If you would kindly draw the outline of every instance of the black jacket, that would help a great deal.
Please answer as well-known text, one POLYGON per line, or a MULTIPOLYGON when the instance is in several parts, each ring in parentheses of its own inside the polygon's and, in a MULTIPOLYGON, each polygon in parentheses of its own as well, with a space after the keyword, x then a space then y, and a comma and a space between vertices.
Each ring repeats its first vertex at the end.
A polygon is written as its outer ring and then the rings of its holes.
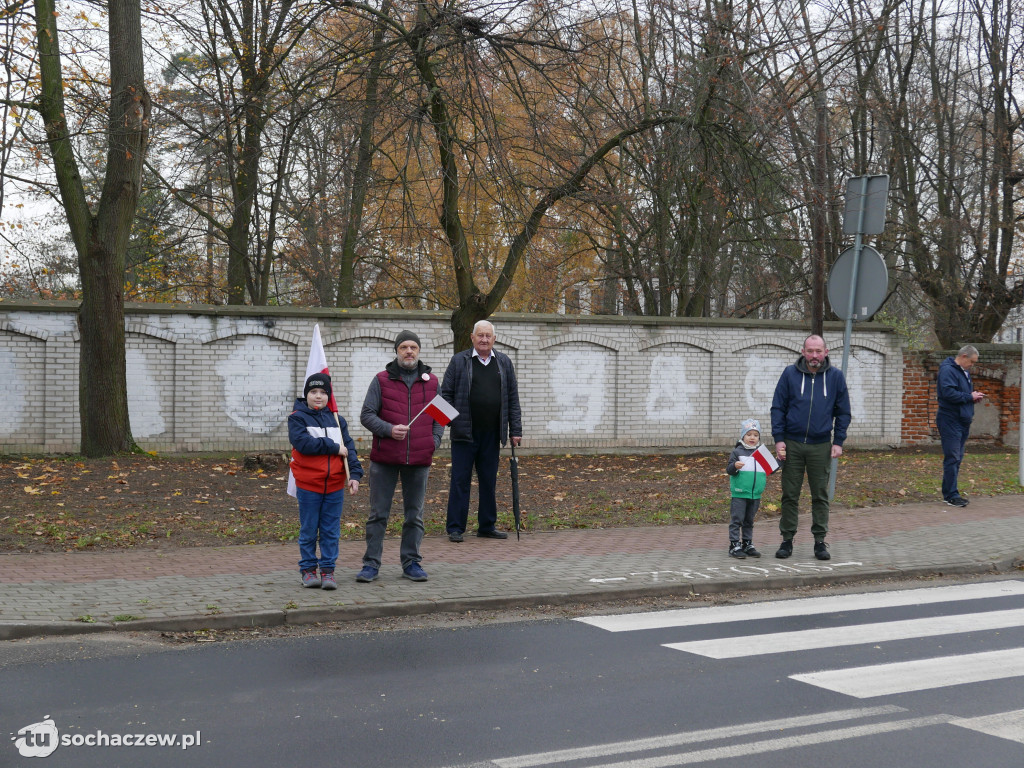
MULTIPOLYGON (((473 348, 452 355, 445 373, 440 390, 441 396, 459 411, 459 415, 449 424, 449 433, 451 441, 462 442, 472 441, 472 421, 470 411, 470 390, 472 383, 473 359, 473 348)), ((501 385, 501 409, 499 425, 499 437, 501 445, 505 445, 509 437, 522 437, 521 414, 517 382, 512 361, 507 355, 492 349, 491 354, 495 359, 493 364, 497 364, 501 385)))

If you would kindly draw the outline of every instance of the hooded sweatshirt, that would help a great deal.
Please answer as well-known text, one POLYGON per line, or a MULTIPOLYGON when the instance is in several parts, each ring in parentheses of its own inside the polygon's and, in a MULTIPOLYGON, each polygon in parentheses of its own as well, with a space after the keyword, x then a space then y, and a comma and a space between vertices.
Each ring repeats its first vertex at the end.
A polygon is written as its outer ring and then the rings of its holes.
POLYGON ((776 443, 793 441, 810 444, 830 442, 835 445, 842 446, 846 438, 851 418, 850 400, 844 375, 841 371, 831 366, 828 355, 824 360, 820 369, 813 374, 808 368, 805 359, 801 354, 796 363, 785 368, 776 386, 771 411, 772 435, 776 443))

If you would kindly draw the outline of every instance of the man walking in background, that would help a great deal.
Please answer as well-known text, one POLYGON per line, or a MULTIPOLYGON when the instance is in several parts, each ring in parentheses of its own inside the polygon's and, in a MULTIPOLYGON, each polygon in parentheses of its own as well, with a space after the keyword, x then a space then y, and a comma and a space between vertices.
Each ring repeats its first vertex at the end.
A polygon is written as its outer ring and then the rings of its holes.
POLYGON ((966 507, 969 501, 961 495, 958 486, 958 477, 974 414, 974 404, 986 396, 982 392, 973 390, 970 370, 980 357, 978 351, 974 346, 968 345, 961 348, 956 356, 947 357, 941 364, 937 376, 937 391, 938 407, 936 415, 936 425, 940 434, 944 457, 943 466, 942 494, 946 504, 957 507, 966 507))
POLYGON ((450 424, 452 467, 446 527, 450 542, 462 542, 467 527, 472 473, 476 469, 479 496, 477 537, 505 539, 507 534, 496 529, 497 512, 495 494, 496 481, 501 447, 510 439, 516 447, 520 444, 522 432, 520 407, 516 377, 511 358, 493 349, 496 331, 490 322, 483 320, 476 323, 471 336, 472 348, 453 355, 446 370, 441 387, 441 396, 458 410, 459 414, 450 424))

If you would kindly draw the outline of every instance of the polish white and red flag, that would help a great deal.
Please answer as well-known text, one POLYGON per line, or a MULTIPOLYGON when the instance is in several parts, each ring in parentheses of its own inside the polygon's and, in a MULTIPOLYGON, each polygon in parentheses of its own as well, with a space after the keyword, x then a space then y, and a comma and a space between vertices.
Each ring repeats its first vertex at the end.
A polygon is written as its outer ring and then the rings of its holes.
POLYGON ((779 469, 779 464, 768 448, 762 444, 751 454, 751 458, 755 464, 763 470, 768 475, 779 469))
POLYGON ((459 412, 438 394, 410 421, 410 425, 420 415, 425 412, 432 418, 443 426, 447 425, 460 414, 459 412))
MULTIPOLYGON (((312 375, 318 373, 330 374, 322 341, 319 325, 317 323, 314 327, 310 350, 303 382, 303 389, 306 380, 312 375)), ((293 497, 297 495, 297 488, 293 474, 289 468, 287 493, 293 497)), ((331 395, 327 407, 332 413, 337 414, 338 409, 332 385, 331 395)))
MULTIPOLYGON (((314 327, 310 350, 305 373, 303 380, 303 385, 310 376, 316 373, 330 374, 320 332, 319 326, 317 323, 314 327)), ((328 405, 328 409, 334 413, 338 413, 338 408, 335 398, 332 385, 332 390, 328 405)))

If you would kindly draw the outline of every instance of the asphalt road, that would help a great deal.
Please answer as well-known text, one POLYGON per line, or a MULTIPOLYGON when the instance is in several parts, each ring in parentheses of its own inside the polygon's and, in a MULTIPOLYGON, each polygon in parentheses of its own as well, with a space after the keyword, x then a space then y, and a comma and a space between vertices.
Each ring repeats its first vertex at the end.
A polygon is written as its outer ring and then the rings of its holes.
POLYGON ((676 765, 773 766, 965 766, 1002 768, 1024 764, 1024 713, 1019 692, 1024 660, 1024 580, 973 583, 964 591, 906 591, 771 601, 655 613, 339 634, 170 648, 144 639, 81 638, 0 646, 0 713, 12 739, 0 749, 0 767, 26 764, 25 751, 61 744, 40 764, 50 766, 372 766, 431 768, 476 765, 510 768, 537 765, 654 767, 676 765), (112 742, 174 740, 174 745, 112 746, 112 742))

